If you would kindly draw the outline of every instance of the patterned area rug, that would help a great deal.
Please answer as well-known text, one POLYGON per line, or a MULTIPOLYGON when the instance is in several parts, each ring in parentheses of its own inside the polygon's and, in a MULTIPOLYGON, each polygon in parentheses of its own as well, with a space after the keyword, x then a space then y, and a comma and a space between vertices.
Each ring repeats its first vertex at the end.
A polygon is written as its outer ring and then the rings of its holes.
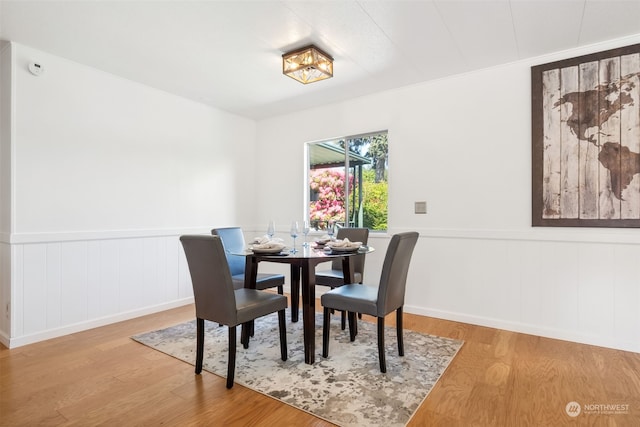
MULTIPOLYGON (((316 314, 316 356, 314 365, 304 364, 302 322, 292 323, 287 319, 288 361, 282 362, 280 355, 277 315, 273 314, 258 319, 255 324, 255 333, 246 351, 238 341, 235 380, 236 385, 240 384, 340 426, 405 426, 443 373, 462 345, 461 341, 404 330, 405 357, 398 357, 395 327, 387 327, 385 333, 387 374, 380 373, 377 352, 376 325, 365 321, 358 321, 358 334, 354 342, 349 341, 348 327, 344 332, 340 328, 339 315, 333 316, 328 359, 322 358, 322 314, 316 314)), ((191 364, 195 364, 196 328, 195 320, 164 329, 135 336, 134 340, 191 364)), ((226 379, 228 335, 227 328, 205 321, 205 338, 204 369, 226 379)))

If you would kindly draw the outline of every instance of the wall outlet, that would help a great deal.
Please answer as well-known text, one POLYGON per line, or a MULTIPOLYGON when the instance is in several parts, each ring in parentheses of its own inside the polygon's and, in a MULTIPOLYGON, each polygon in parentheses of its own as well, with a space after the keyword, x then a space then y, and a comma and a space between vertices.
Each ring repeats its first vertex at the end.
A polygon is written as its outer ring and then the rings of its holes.
POLYGON ((6 319, 9 319, 10 317, 10 302, 7 302, 6 304, 5 315, 6 319))
POLYGON ((414 210, 415 214, 426 214, 427 212, 427 202, 425 201, 416 201, 414 204, 414 210))

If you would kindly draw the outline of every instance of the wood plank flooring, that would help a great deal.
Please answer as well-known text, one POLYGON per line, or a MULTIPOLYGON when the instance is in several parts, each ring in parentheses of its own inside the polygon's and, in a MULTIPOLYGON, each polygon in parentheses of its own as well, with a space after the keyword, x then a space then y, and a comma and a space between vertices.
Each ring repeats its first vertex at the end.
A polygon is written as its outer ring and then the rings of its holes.
MULTIPOLYGON (((175 309, 10 350, 0 346, 0 426, 157 426, 327 426, 331 424, 238 385, 227 391, 224 379, 204 371, 200 376, 194 375, 193 367, 135 342, 128 338, 135 334, 168 326, 194 318, 193 305, 175 309)), ((405 329, 465 340, 464 346, 411 421, 409 426, 640 426, 640 354, 614 350, 413 315, 405 314, 405 329), (582 413, 575 417, 568 416, 564 407, 573 400, 582 404, 582 413), (604 406, 616 404, 618 413, 608 413, 604 406)), ((392 326, 393 314, 387 321, 392 326)))

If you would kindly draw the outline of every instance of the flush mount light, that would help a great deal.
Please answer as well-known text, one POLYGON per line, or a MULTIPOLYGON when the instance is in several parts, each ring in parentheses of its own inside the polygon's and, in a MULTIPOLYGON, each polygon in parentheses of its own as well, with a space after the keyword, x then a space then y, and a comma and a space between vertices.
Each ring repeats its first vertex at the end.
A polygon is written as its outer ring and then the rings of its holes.
POLYGON ((314 46, 310 45, 282 55, 283 61, 283 74, 284 74, 304 84, 310 83, 333 77, 333 58, 326 53, 314 46))

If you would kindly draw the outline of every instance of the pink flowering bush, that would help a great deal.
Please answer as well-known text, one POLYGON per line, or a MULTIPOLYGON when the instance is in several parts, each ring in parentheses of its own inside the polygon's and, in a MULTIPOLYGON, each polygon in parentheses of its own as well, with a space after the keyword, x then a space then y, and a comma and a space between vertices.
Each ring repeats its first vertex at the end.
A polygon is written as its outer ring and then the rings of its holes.
MULTIPOLYGON (((345 176, 344 171, 337 169, 317 169, 310 172, 310 189, 313 201, 310 202, 310 220, 312 224, 317 224, 317 228, 325 229, 328 221, 345 222, 344 194, 345 176)), ((353 183, 352 178, 349 182, 353 183)))

